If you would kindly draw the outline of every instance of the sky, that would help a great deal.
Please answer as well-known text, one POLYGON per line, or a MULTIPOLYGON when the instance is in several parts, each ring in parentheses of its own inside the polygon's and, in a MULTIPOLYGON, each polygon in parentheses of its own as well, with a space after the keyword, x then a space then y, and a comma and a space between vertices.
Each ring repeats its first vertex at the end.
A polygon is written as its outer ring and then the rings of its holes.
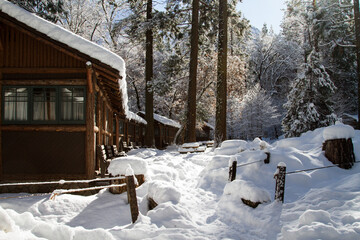
POLYGON ((238 4, 238 8, 250 22, 251 25, 261 30, 264 23, 267 23, 268 27, 272 26, 275 33, 280 33, 280 24, 282 19, 283 13, 282 9, 286 8, 284 4, 285 0, 242 0, 242 3, 238 4))

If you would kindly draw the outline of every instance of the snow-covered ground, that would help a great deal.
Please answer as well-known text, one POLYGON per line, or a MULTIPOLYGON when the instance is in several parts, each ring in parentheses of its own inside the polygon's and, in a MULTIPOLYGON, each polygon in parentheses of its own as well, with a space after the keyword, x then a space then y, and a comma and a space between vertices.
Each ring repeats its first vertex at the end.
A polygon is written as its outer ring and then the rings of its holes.
MULTIPOLYGON (((151 149, 141 149, 133 150, 128 154, 137 160, 141 159, 147 163, 142 166, 147 168, 146 183, 137 189, 138 202, 141 213, 136 223, 132 224, 126 194, 114 195, 105 190, 91 196, 63 195, 57 196, 55 200, 49 200, 49 196, 36 196, 19 199, 14 198, 0 199, 0 239, 149 239, 360 239, 360 163, 356 163, 352 169, 344 170, 336 167, 286 175, 285 204, 274 201, 275 180, 273 175, 279 162, 285 162, 289 171, 332 165, 324 156, 321 149, 324 137, 339 136, 341 130, 323 128, 304 134, 299 138, 282 139, 269 145, 256 138, 252 143, 239 140, 227 141, 222 148, 214 150, 208 149, 203 153, 180 154, 175 146, 163 151, 151 149), (230 184, 227 179, 229 163, 236 159, 241 164, 257 161, 259 162, 237 168, 237 179, 230 184), (253 209, 243 204, 241 198, 246 198, 256 201, 268 201, 253 209), (160 204, 153 210, 147 211, 147 199, 148 195, 160 204), (270 165, 259 161, 266 158, 265 151, 271 152, 270 165)), ((356 160, 360 161, 360 130, 356 132, 353 138, 356 160)), ((0 198, 19 196, 24 194, 0 194, 0 198)), ((353 136, 351 132, 343 131, 346 136, 353 136)))

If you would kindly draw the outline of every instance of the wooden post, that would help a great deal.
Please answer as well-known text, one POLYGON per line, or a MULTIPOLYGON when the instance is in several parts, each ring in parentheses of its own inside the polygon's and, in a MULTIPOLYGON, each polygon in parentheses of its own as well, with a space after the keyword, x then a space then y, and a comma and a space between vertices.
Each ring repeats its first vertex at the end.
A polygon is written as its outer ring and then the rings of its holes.
POLYGON ((120 145, 119 140, 120 136, 119 135, 119 116, 120 115, 116 114, 115 119, 115 143, 112 143, 116 145, 118 149, 120 149, 120 145))
POLYGON ((139 213, 139 211, 137 201, 134 177, 133 175, 129 176, 126 176, 127 190, 128 197, 128 201, 130 204, 130 208, 132 220, 133 223, 135 223, 138 217, 139 213))
POLYGON ((270 162, 270 152, 266 152, 264 153, 268 156, 267 157, 264 161, 265 164, 269 164, 270 162))
POLYGON ((87 62, 86 65, 87 81, 88 89, 89 93, 91 93, 92 95, 93 91, 92 75, 93 72, 92 67, 92 66, 91 62, 87 62))
POLYGON ((282 162, 280 162, 277 167, 277 170, 274 176, 275 180, 276 178, 275 195, 275 200, 277 200, 283 202, 284 202, 285 181, 286 169, 286 164, 282 162))
POLYGON ((85 149, 86 167, 87 179, 91 179, 95 177, 95 168, 96 164, 95 163, 96 161, 95 150, 94 125, 94 111, 95 113, 94 105, 95 97, 94 99, 94 95, 88 87, 86 102, 86 120, 85 149))
POLYGON ((237 161, 233 161, 232 164, 232 166, 230 166, 229 171, 229 181, 231 182, 235 180, 236 178, 237 165, 237 161))

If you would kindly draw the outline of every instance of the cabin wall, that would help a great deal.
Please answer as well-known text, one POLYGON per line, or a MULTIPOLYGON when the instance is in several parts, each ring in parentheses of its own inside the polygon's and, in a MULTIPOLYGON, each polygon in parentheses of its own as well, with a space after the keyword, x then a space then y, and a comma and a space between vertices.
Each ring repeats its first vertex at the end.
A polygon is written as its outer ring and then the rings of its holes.
MULTIPOLYGON (((70 124, 46 123, 37 124, 31 123, 22 124, 16 123, 7 123, 1 122, 0 141, 0 180, 5 181, 58 179, 69 178, 93 178, 95 165, 94 156, 95 139, 94 118, 94 93, 89 91, 87 79, 86 60, 57 45, 52 41, 38 34, 13 23, 0 15, 0 91, 5 87, 20 86, 36 87, 40 86, 49 87, 70 86, 85 87, 86 102, 85 119, 83 123, 70 124)), ((4 114, 3 104, 0 102, 0 114, 4 114)), ((0 101, 4 99, 1 95, 0 101)), ((0 116, 0 120, 4 117, 0 116)))

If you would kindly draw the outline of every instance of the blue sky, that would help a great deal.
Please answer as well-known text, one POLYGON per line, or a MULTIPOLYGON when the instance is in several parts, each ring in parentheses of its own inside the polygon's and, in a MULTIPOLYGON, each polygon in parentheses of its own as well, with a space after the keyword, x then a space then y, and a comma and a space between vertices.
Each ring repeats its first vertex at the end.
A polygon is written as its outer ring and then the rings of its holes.
POLYGON ((261 30, 264 23, 267 23, 268 27, 272 26, 275 33, 279 33, 281 20, 282 20, 283 12, 284 11, 280 10, 285 8, 285 3, 284 5, 285 0, 243 0, 242 3, 238 4, 238 8, 250 22, 251 25, 261 30))

